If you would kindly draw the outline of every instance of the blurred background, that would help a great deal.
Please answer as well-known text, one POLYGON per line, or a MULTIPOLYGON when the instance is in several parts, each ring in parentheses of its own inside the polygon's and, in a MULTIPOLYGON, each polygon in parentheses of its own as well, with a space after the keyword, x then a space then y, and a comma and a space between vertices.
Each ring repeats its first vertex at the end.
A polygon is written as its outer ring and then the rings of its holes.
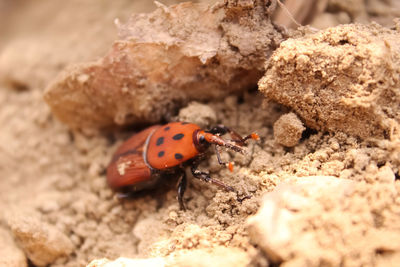
MULTIPOLYGON (((62 68, 71 63, 92 60, 104 54, 117 37, 117 32, 113 21, 117 18, 123 22, 133 13, 149 12, 157 8, 153 1, 143 0, 85 0, 58 1, 50 0, 0 0, 0 80, 5 84, 20 89, 31 87, 38 87, 43 88, 62 68)), ((396 0, 287 0, 282 2, 286 5, 287 10, 278 7, 274 16, 275 22, 288 28, 293 28, 297 27, 294 20, 303 25, 309 24, 313 27, 321 29, 335 25, 355 22, 366 23, 374 20, 385 26, 391 25, 394 18, 400 16, 400 1, 396 0), (293 19, 288 13, 292 14, 293 19)), ((168 5, 185 1, 171 0, 163 0, 163 4, 168 5)), ((204 2, 215 5, 215 0, 201 0, 191 2, 204 2)))

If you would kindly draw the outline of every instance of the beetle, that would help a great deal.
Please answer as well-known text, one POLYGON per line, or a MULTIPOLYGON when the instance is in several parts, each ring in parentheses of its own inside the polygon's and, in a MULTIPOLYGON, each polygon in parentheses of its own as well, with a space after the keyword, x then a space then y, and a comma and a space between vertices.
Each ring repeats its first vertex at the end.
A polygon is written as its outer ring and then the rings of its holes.
MULTIPOLYGON (((259 140, 258 136, 255 132, 242 138, 238 133, 223 125, 218 125, 207 131, 203 130, 196 124, 185 122, 171 122, 164 125, 157 125, 149 127, 134 135, 124 142, 115 152, 107 168, 107 181, 112 190, 121 191, 135 192, 154 187, 160 179, 170 174, 180 176, 178 187, 178 199, 181 210, 185 210, 183 199, 187 184, 185 168, 189 166, 194 177, 199 179, 216 185, 227 191, 236 192, 234 188, 216 179, 210 177, 208 173, 197 170, 199 163, 207 149, 212 145, 215 145, 215 150, 219 164, 228 166, 231 172, 233 167, 232 162, 226 163, 222 161, 218 147, 222 146, 237 152, 244 153, 244 148, 245 142, 249 139, 259 140), (233 140, 225 140, 220 136, 228 133, 233 140)), ((238 202, 250 197, 247 196, 241 199, 238 196, 238 202)))

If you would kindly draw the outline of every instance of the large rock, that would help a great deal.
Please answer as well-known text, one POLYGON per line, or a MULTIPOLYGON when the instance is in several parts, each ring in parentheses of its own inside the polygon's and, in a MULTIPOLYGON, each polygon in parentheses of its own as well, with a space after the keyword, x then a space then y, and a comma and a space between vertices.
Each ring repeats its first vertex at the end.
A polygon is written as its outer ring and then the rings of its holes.
POLYGON ((275 190, 265 195, 260 209, 257 214, 248 219, 248 230, 251 241, 259 246, 269 260, 289 266, 360 266, 374 263, 379 266, 378 262, 384 266, 390 261, 395 262, 400 256, 400 235, 397 227, 399 220, 398 209, 392 210, 390 205, 396 205, 399 195, 392 183, 390 184, 370 185, 349 180, 326 176, 292 178, 278 185, 275 190))
POLYGON ((74 247, 69 238, 55 227, 39 220, 36 216, 24 215, 23 214, 10 216, 8 222, 9 226, 16 241, 30 260, 37 266, 46 266, 52 263, 61 257, 69 255, 73 250, 74 247))
POLYGON ((46 88, 45 99, 56 116, 73 128, 99 128, 136 123, 153 123, 174 113, 177 108, 192 100, 206 100, 223 97, 234 92, 244 91, 255 86, 263 73, 265 60, 282 40, 282 35, 271 22, 270 16, 275 6, 275 0, 225 1, 211 8, 205 4, 184 3, 167 7, 160 4, 157 10, 149 14, 135 14, 124 24, 117 23, 119 30, 119 39, 115 41, 107 55, 97 61, 69 66, 46 88))
POLYGON ((10 233, 6 230, 2 228, 0 228, 0 266, 19 267, 24 267, 28 266, 26 257, 25 256, 23 252, 15 243, 12 237, 11 233, 10 233))
POLYGON ((298 114, 309 127, 324 131, 341 131, 364 138, 372 137, 383 138, 389 138, 400 128, 400 24, 394 29, 385 28, 376 24, 366 25, 351 24, 353 25, 342 25, 324 30, 296 39, 287 40, 276 50, 266 66, 265 76, 259 81, 259 87, 266 97, 291 108, 298 114))

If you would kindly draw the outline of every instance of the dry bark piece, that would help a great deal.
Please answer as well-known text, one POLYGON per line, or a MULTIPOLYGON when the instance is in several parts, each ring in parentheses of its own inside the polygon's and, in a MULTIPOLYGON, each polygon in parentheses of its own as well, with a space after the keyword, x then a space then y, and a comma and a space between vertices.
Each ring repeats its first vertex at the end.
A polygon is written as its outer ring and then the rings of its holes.
POLYGON ((308 35, 298 39, 290 39, 282 43, 268 62, 266 74, 259 82, 259 88, 267 97, 293 109, 300 116, 307 126, 318 130, 335 131, 343 131, 349 134, 364 138, 373 137, 380 138, 391 137, 400 128, 400 36, 399 31, 384 28, 376 24, 366 25, 353 24, 339 26, 308 35))
POLYGON ((300 120, 295 113, 289 113, 284 115, 283 115, 275 122, 274 127, 274 138, 276 142, 287 147, 292 147, 297 145, 300 139, 305 128, 300 120))
POLYGON ((212 8, 204 4, 183 3, 169 7, 161 5, 153 13, 133 15, 124 26, 118 23, 120 39, 115 42, 107 55, 98 61, 70 66, 53 81, 46 90, 45 97, 53 112, 59 119, 73 128, 98 128, 135 123, 153 123, 174 113, 175 109, 192 100, 203 100, 220 98, 231 93, 245 90, 256 85, 262 74, 265 60, 282 40, 282 35, 270 21, 270 16, 276 1, 260 0, 250 1, 227 1, 212 8))

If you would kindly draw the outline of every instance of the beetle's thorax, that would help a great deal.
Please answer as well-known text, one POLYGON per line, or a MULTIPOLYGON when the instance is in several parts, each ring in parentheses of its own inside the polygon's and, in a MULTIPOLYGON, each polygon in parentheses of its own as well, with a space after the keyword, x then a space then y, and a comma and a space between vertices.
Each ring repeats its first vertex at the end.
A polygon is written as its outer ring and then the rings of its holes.
POLYGON ((196 147, 193 141, 193 133, 201 128, 195 124, 189 123, 173 122, 165 125, 157 129, 150 135, 146 144, 146 152, 144 153, 145 161, 150 168, 161 170, 170 168, 181 165, 184 162, 197 156, 200 152, 196 147))

